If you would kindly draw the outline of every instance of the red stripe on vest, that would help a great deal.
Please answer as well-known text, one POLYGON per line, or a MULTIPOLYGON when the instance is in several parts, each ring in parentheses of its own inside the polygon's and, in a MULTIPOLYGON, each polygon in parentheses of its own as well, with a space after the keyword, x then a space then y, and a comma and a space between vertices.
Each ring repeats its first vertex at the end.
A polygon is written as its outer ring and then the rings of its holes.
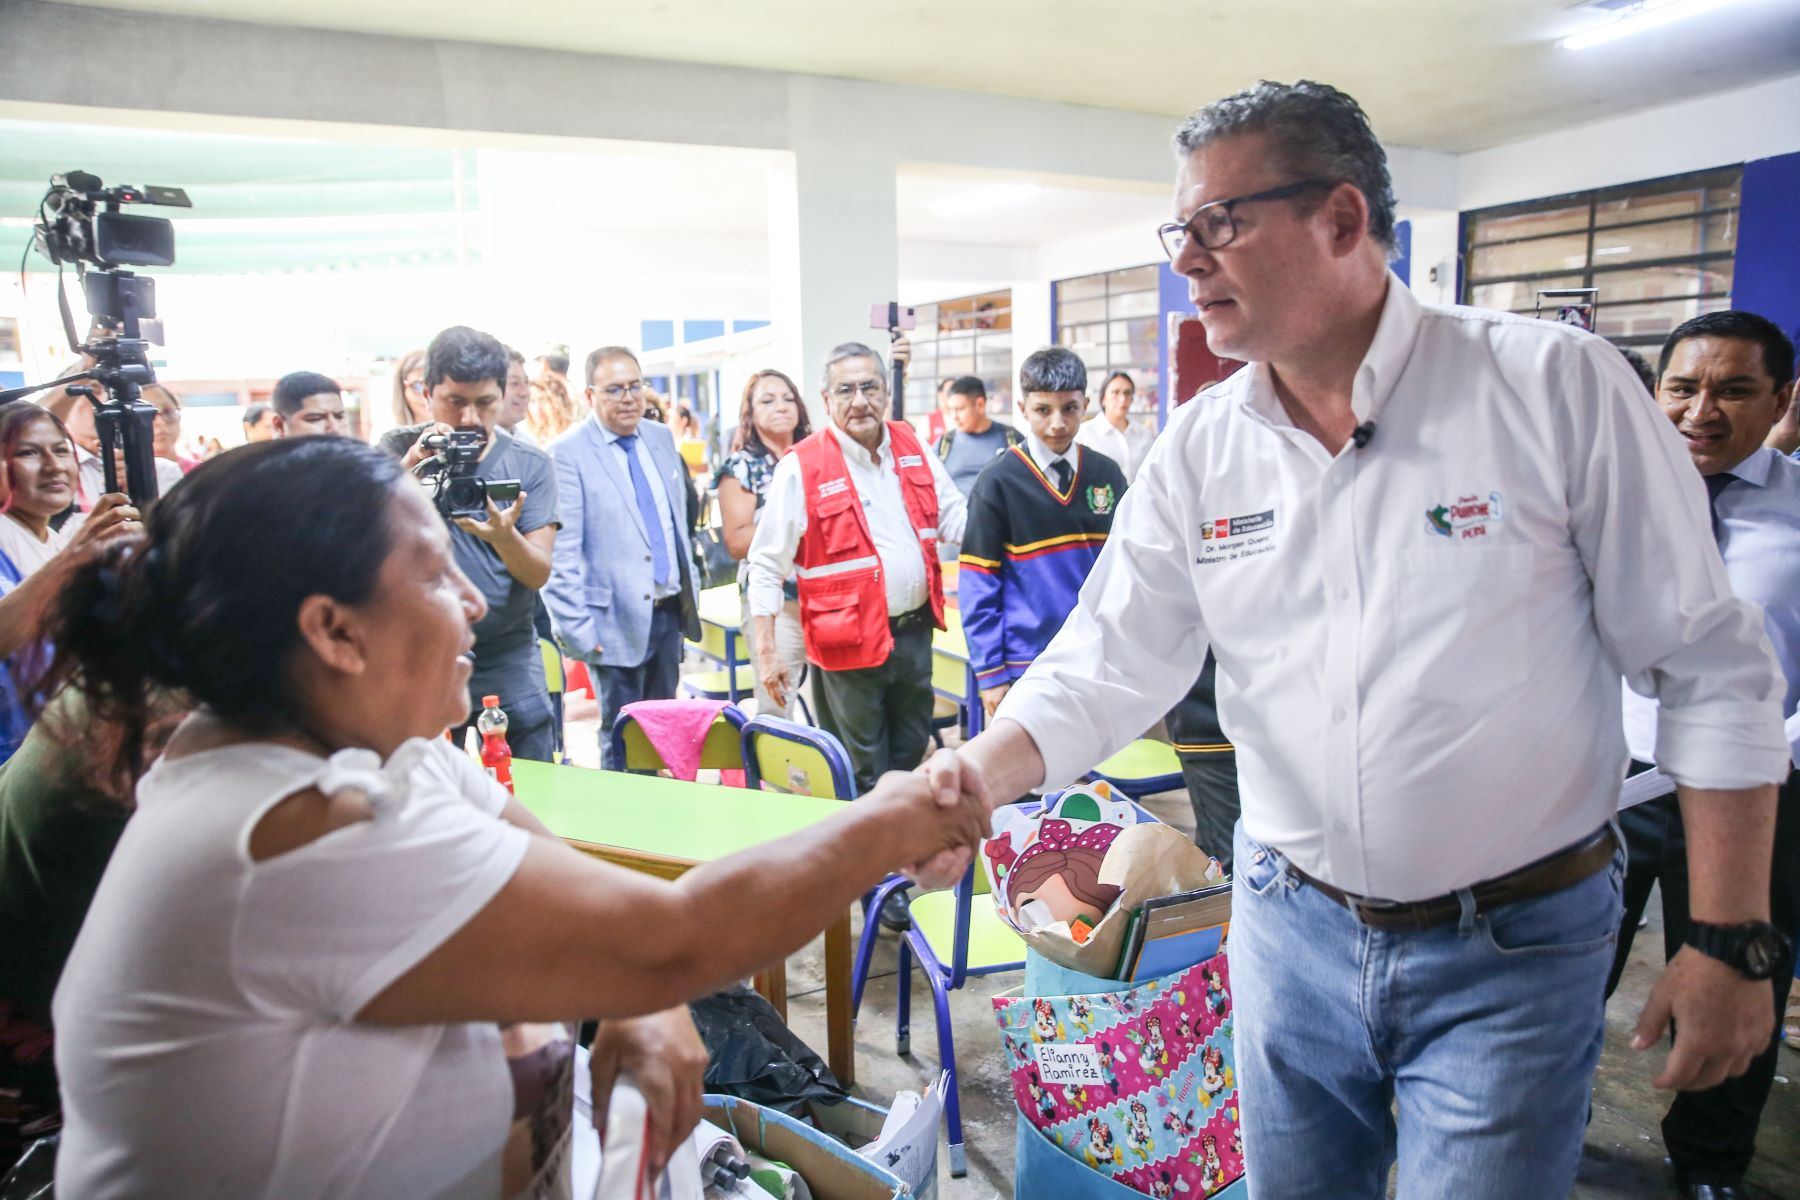
MULTIPOLYGON (((801 620, 808 660, 825 670, 851 670, 878 666, 886 661, 893 648, 882 572, 862 504, 836 436, 828 428, 813 434, 793 447, 803 479, 807 525, 796 552, 801 620), (874 558, 870 564, 808 578, 808 571, 874 558)), ((935 481, 913 429, 903 422, 888 422, 889 452, 893 457, 908 518, 915 532, 936 531, 939 514, 935 481)), ((934 625, 944 629, 944 590, 935 534, 920 539, 934 625)))

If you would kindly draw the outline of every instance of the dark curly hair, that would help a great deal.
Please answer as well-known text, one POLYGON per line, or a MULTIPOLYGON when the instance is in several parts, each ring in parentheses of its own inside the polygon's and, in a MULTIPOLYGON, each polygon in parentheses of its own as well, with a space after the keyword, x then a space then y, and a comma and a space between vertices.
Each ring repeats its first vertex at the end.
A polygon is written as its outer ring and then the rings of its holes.
POLYGON ((286 667, 299 642, 298 611, 306 597, 323 594, 350 605, 369 599, 394 540, 383 515, 404 475, 397 458, 348 438, 301 438, 251 444, 205 462, 148 509, 143 533, 114 540, 75 568, 47 618, 46 635, 56 649, 47 671, 31 691, 46 698, 69 686, 85 693, 94 722, 82 735, 102 734, 98 776, 126 796, 145 765, 145 732, 173 694, 254 733, 273 733, 298 723, 286 667), (270 522, 270 514, 303 514, 305 519, 270 522))

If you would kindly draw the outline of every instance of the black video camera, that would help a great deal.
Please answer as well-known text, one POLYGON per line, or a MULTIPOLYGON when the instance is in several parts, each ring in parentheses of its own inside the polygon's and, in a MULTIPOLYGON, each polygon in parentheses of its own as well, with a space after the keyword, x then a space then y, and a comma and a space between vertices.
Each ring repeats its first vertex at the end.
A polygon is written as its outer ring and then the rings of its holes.
POLYGON ((438 463, 435 471, 428 469, 422 473, 437 480, 434 498, 437 510, 446 518, 486 519, 490 498, 496 507, 504 509, 516 501, 521 491, 520 480, 480 479, 475 474, 488 439, 484 431, 475 429, 457 429, 447 434, 437 433, 427 435, 421 443, 437 456, 426 463, 438 463))
POLYGON ((148 357, 148 344, 162 344, 162 330, 156 318, 154 279, 120 269, 125 266, 172 266, 175 260, 174 229, 169 219, 120 213, 123 203, 192 207, 184 190, 166 187, 105 186, 98 177, 82 171, 51 177, 49 190, 42 199, 34 232, 34 247, 59 268, 58 294, 61 316, 71 348, 94 359, 94 368, 50 382, 0 393, 3 404, 46 388, 92 380, 108 393, 104 400, 90 387, 69 388, 93 403, 107 492, 123 491, 140 507, 157 496, 152 432, 156 409, 140 400, 142 386, 156 382, 148 357), (62 284, 61 269, 66 263, 75 265, 92 318, 116 332, 81 343, 62 284), (123 452, 126 478, 117 478, 114 449, 123 452))

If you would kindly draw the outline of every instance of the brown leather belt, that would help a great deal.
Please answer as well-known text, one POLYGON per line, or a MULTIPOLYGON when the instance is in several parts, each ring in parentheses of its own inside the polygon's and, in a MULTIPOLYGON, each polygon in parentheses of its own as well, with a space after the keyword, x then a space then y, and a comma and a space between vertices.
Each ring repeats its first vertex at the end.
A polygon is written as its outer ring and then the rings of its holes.
MULTIPOLYGON (((1576 845, 1495 879, 1475 884, 1471 889, 1477 913, 1558 891, 1590 877, 1611 863, 1617 844, 1610 825, 1576 845)), ((1288 868, 1297 878, 1348 910, 1368 927, 1385 930, 1423 930, 1459 920, 1462 906, 1455 893, 1415 902, 1385 901, 1351 894, 1310 876, 1290 863, 1288 868)))

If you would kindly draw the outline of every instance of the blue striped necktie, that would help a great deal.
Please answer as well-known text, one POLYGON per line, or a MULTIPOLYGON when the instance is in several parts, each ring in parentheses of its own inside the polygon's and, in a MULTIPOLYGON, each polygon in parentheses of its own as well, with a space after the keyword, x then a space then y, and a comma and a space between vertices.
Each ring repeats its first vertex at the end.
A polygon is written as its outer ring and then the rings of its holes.
POLYGON ((638 510, 648 535, 652 554, 654 583, 659 588, 666 586, 670 579, 670 559, 667 542, 649 481, 634 452, 640 438, 635 434, 619 436, 617 443, 625 452, 638 510))

